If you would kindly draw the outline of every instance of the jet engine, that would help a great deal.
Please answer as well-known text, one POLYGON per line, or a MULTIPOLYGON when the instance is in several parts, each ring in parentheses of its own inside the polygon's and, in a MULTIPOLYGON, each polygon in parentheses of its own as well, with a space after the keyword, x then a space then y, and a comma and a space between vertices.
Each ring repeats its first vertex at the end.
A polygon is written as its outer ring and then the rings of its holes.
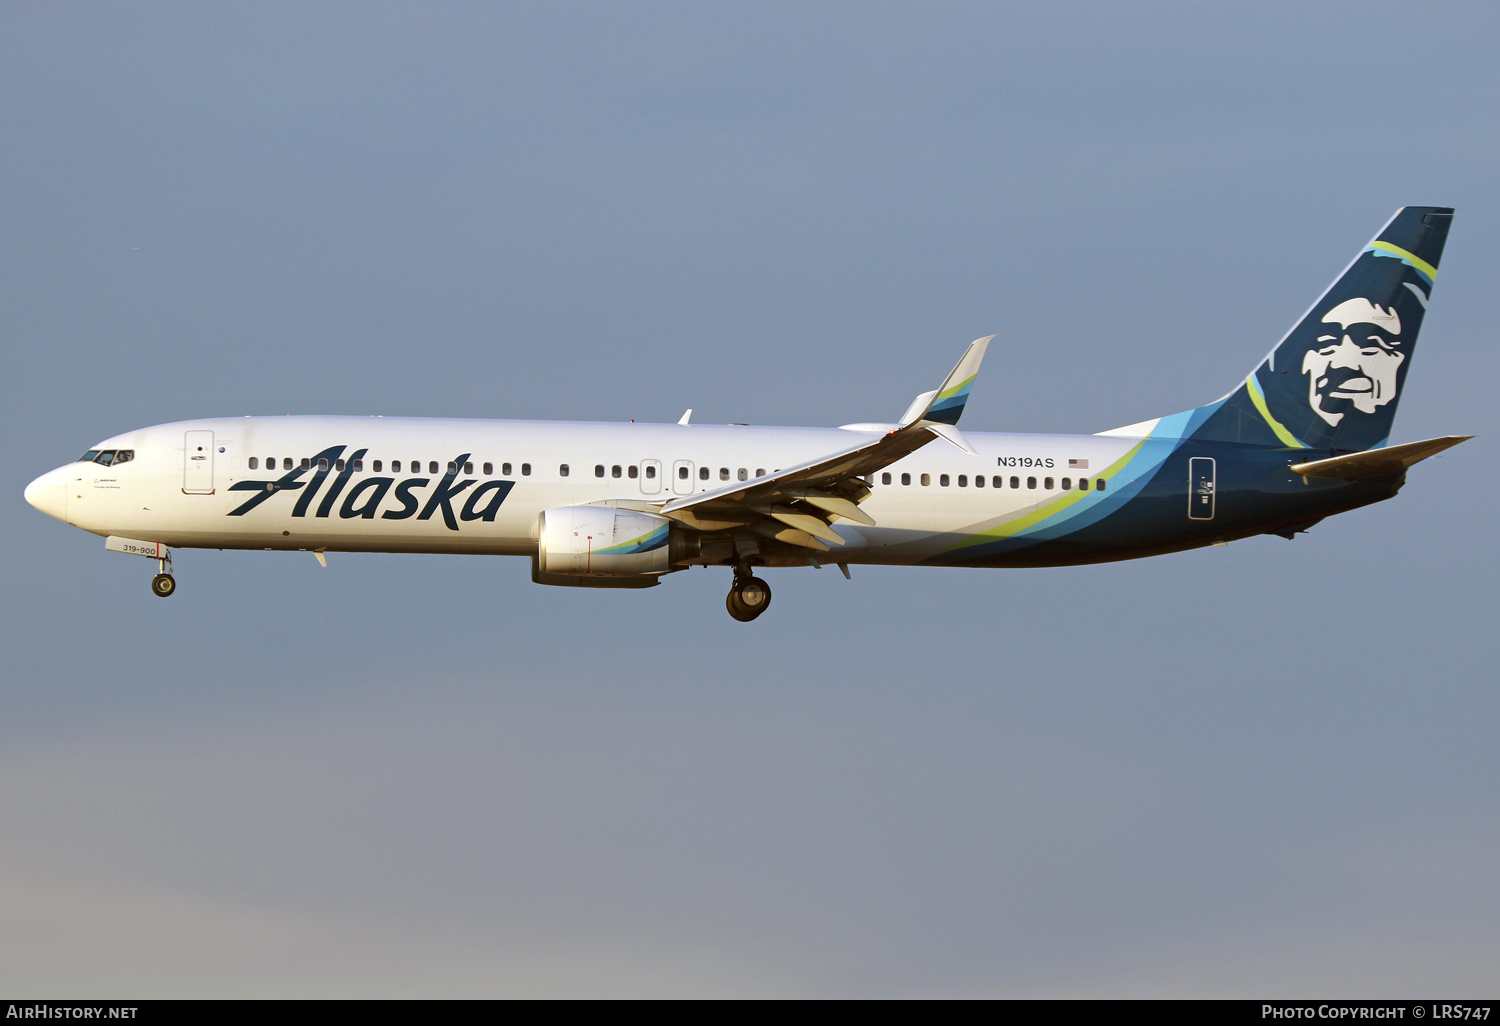
POLYGON ((667 518, 653 514, 607 506, 577 505, 551 508, 540 515, 537 527, 538 555, 536 569, 542 575, 576 577, 635 577, 664 574, 680 568, 674 564, 695 554, 697 536, 667 518))

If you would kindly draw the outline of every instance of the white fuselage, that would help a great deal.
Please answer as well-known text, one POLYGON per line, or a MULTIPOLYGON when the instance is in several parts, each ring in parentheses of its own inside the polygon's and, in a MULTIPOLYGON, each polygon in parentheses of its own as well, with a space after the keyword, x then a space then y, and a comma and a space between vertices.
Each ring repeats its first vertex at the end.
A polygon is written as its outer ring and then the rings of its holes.
MULTIPOLYGON (((131 450, 133 459, 116 467, 80 462, 65 465, 33 482, 27 498, 53 516, 93 533, 187 547, 533 555, 538 515, 555 506, 616 502, 644 508, 798 464, 877 436, 881 427, 816 428, 299 416, 203 420, 162 425, 124 433, 97 444, 99 450, 131 450), (264 489, 306 460, 308 468, 289 486, 262 496, 264 489), (318 454, 329 452, 327 472, 318 474, 318 454)), ((976 456, 938 440, 868 478, 873 492, 861 505, 876 526, 839 521, 834 528, 847 543, 825 556, 830 562, 915 563, 931 556, 977 526, 1023 517, 1123 458, 1139 437, 964 433, 976 456)))

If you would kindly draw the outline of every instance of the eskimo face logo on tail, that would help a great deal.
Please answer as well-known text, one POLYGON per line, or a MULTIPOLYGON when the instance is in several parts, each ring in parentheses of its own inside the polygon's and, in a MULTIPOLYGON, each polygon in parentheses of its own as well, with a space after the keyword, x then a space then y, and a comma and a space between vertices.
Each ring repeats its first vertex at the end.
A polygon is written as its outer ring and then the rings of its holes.
POLYGON ((1338 326, 1321 332, 1303 360, 1302 371, 1309 376, 1309 405, 1328 425, 1338 425, 1347 413, 1371 414, 1397 397, 1397 371, 1407 356, 1399 350, 1402 326, 1394 305, 1386 309, 1362 297, 1339 302, 1322 317, 1323 324, 1338 326))

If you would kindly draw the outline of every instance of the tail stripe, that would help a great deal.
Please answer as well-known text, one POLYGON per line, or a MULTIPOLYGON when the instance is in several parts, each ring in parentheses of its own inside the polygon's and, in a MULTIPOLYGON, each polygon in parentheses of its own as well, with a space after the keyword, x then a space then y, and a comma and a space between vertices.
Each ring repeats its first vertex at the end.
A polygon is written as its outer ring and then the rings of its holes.
POLYGON ((1293 434, 1271 414, 1254 372, 1245 379, 1252 404, 1281 442, 1290 447, 1307 449, 1311 447, 1293 434))
POLYGON ((965 406, 977 374, 971 376, 955 386, 940 392, 933 402, 927 414, 926 419, 944 423, 955 423, 965 406))
POLYGON ((1437 271, 1436 267, 1406 250, 1387 242, 1376 240, 1367 247, 1367 252, 1371 252, 1378 257, 1392 257, 1400 259, 1404 264, 1413 268, 1419 274, 1425 278, 1429 285, 1434 284, 1437 271))

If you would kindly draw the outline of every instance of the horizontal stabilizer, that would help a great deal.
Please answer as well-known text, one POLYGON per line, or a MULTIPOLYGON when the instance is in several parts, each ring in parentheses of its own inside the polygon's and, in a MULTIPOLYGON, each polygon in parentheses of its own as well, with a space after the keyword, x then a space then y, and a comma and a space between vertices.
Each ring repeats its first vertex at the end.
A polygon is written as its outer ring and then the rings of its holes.
POLYGON ((1401 472, 1419 462, 1473 437, 1469 436, 1444 436, 1439 438, 1376 449, 1326 459, 1290 465, 1291 471, 1302 476, 1351 481, 1389 476, 1401 472))

